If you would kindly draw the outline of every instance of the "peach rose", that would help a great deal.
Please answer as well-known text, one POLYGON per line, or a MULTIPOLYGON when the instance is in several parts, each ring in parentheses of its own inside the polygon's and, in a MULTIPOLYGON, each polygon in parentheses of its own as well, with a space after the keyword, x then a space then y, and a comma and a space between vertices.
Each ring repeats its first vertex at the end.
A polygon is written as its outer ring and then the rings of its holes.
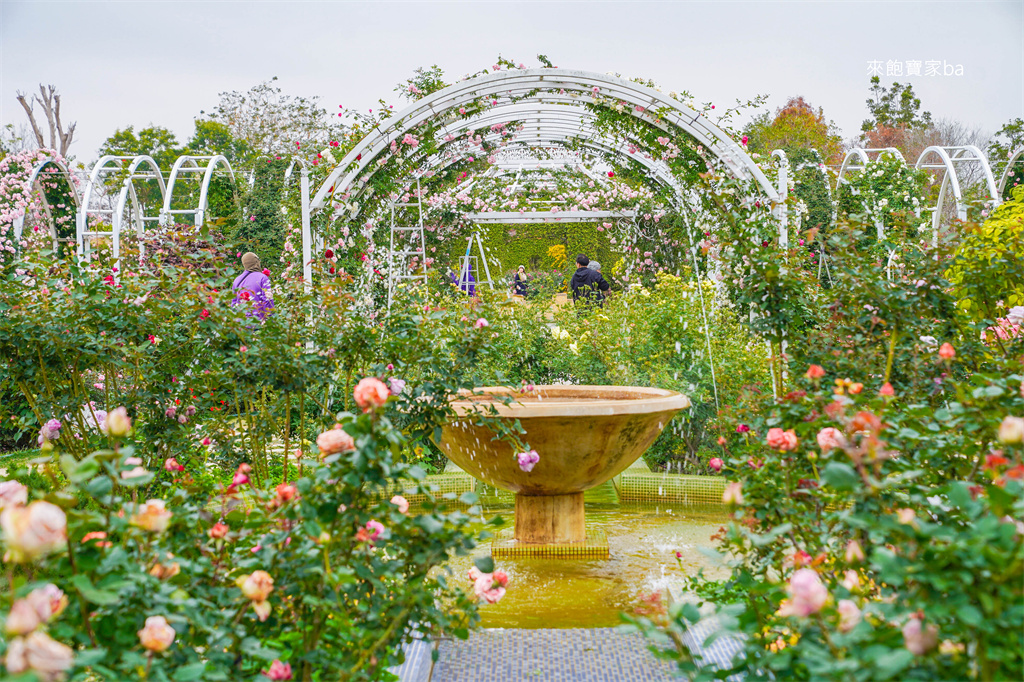
POLYGON ((28 496, 28 490, 24 485, 17 481, 2 481, 0 484, 0 510, 9 506, 23 505, 27 504, 28 496))
POLYGON ((103 425, 103 430, 109 435, 113 437, 123 437, 129 434, 132 427, 131 420, 128 416, 125 407, 118 407, 108 413, 103 425))
POLYGON ((841 448, 845 442, 843 434, 837 429, 833 427, 825 427, 818 432, 816 439, 818 444, 825 453, 833 449, 841 448))
POLYGON ((229 531, 229 527, 225 524, 221 522, 217 522, 208 532, 208 534, 211 539, 223 539, 229 531))
POLYGON ((390 502, 396 506, 401 514, 407 514, 409 509, 410 505, 407 499, 400 495, 396 495, 391 498, 390 502))
POLYGON ((368 412, 383 405, 391 394, 385 384, 375 377, 365 377, 356 386, 354 390, 354 398, 357 404, 364 412, 368 412))
POLYGON ((130 524, 151 532, 162 533, 168 528, 170 520, 173 515, 171 511, 167 510, 164 500, 155 499, 151 499, 139 508, 138 512, 132 515, 130 519, 130 524))
POLYGON ((936 646, 938 639, 938 628, 933 624, 924 627, 921 619, 913 615, 902 628, 906 648, 916 656, 921 656, 925 654, 936 646))
POLYGON ((262 570, 257 570, 250 574, 241 576, 236 580, 236 584, 240 587, 244 596, 252 601, 261 602, 265 601, 273 589, 274 581, 272 577, 266 572, 262 570))
POLYGON ((342 429, 341 424, 336 424, 334 428, 321 434, 317 438, 317 444, 322 453, 327 455, 355 450, 354 438, 342 429))
POLYGON ((783 451, 791 451, 797 448, 798 439, 793 429, 784 431, 780 428, 775 427, 769 429, 767 436, 767 443, 771 448, 783 451))
POLYGON ((838 627, 841 632, 848 632, 854 628, 861 620, 861 611, 853 601, 845 599, 838 601, 837 610, 840 617, 838 627))
POLYGON ((743 505, 742 483, 738 482, 732 482, 727 484, 723 492, 723 503, 728 504, 743 505))
POLYGON ((67 537, 66 532, 67 522, 65 513, 57 506, 44 501, 36 501, 26 506, 14 506, 5 508, 0 514, 0 526, 8 551, 5 556, 5 561, 21 562, 35 559, 65 546, 67 537))
POLYGON ((252 604, 254 610, 260 622, 266 621, 270 614, 272 609, 272 606, 269 601, 266 600, 262 601, 253 601, 252 604))
POLYGON ((171 627, 163 616, 151 616, 146 619, 144 627, 137 633, 141 643, 144 648, 150 651, 158 653, 165 651, 170 647, 174 640, 176 635, 175 630, 171 627))
POLYGON ((33 671, 40 682, 58 682, 65 678, 65 673, 73 665, 74 653, 71 648, 52 639, 45 633, 36 631, 23 638, 19 637, 9 641, 5 662, 7 671, 12 674, 18 674, 33 671))

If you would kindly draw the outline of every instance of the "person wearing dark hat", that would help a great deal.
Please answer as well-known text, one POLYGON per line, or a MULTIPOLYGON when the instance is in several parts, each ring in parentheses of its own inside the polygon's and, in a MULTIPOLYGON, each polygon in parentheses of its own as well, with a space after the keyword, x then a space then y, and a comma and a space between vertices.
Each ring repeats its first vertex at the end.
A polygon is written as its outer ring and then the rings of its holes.
POLYGON ((255 253, 248 252, 243 255, 241 260, 244 272, 237 277, 232 284, 232 289, 237 293, 231 305, 247 302, 251 308, 245 313, 247 317, 256 317, 262 321, 274 306, 268 271, 263 269, 259 258, 255 253))
POLYGON ((570 284, 573 294, 573 299, 577 306, 581 308, 590 305, 602 306, 604 293, 610 290, 610 286, 599 271, 588 268, 590 261, 586 255, 581 254, 576 257, 578 268, 572 277, 570 284))

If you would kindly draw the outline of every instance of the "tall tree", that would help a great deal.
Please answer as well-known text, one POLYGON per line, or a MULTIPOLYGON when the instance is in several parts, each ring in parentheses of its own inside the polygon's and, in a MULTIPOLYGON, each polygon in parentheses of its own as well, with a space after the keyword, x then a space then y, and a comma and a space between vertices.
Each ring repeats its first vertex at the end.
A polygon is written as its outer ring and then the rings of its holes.
POLYGON ((239 166, 248 164, 252 157, 252 151, 246 141, 234 137, 230 128, 221 122, 205 119, 196 119, 194 133, 186 145, 188 152, 197 155, 210 155, 219 154, 225 156, 234 168, 239 166))
POLYGON ((174 133, 167 128, 151 125, 136 132, 133 126, 128 126, 124 130, 119 129, 112 135, 105 140, 100 149, 100 155, 130 156, 143 155, 151 156, 165 173, 169 170, 178 156, 185 153, 184 147, 180 146, 174 133))
POLYGON ((35 105, 39 104, 42 109, 49 135, 49 148, 58 151, 60 155, 66 157, 69 148, 72 143, 76 125, 74 121, 65 129, 61 121, 61 99, 54 85, 43 86, 39 84, 39 95, 33 95, 29 100, 23 92, 17 91, 17 99, 24 109, 39 147, 47 147, 46 140, 35 115, 35 105))
POLYGON ((827 163, 834 163, 841 159, 842 149, 842 140, 837 127, 832 121, 826 119, 822 107, 816 109, 801 96, 791 98, 772 115, 767 112, 756 118, 743 131, 748 137, 748 146, 751 151, 766 154, 775 149, 782 149, 789 152, 799 149, 816 149, 827 163))
POLYGON ((200 112, 210 121, 225 125, 234 140, 242 142, 247 153, 246 164, 250 166, 257 157, 289 157, 294 154, 313 155, 332 141, 340 139, 344 134, 344 127, 333 121, 327 111, 320 106, 317 98, 295 97, 282 94, 275 77, 255 86, 246 92, 221 92, 219 105, 211 112, 200 112))
POLYGON ((862 123, 862 132, 866 132, 880 128, 925 129, 932 126, 931 114, 927 111, 920 112, 921 100, 915 96, 912 85, 894 82, 890 89, 882 85, 878 76, 871 77, 870 97, 865 101, 871 116, 862 123))

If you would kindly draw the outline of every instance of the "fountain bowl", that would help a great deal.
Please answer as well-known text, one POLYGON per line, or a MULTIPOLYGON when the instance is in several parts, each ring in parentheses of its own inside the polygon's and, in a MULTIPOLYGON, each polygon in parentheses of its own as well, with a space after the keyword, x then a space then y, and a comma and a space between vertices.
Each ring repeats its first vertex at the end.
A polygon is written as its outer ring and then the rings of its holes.
POLYGON ((582 492, 613 479, 643 454, 677 412, 691 406, 688 397, 674 391, 644 387, 545 385, 526 392, 504 387, 483 387, 461 392, 451 402, 457 418, 443 428, 439 446, 451 460, 469 474, 489 484, 516 493, 516 541, 531 544, 583 543, 586 537, 582 492), (495 432, 487 426, 472 423, 477 415, 488 415, 511 422, 518 419, 525 432, 521 437, 541 457, 530 473, 521 469, 511 445, 496 438, 495 432))

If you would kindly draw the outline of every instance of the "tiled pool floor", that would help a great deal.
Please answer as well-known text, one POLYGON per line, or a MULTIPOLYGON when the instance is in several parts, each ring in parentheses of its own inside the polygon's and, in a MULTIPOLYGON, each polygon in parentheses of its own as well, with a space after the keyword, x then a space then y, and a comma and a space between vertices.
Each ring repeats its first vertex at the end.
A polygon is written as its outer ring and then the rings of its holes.
POLYGON ((668 682, 679 679, 672 675, 672 664, 655 658, 640 635, 619 633, 615 628, 586 629, 487 629, 471 634, 468 640, 448 640, 439 643, 439 660, 434 665, 430 682, 668 682))

